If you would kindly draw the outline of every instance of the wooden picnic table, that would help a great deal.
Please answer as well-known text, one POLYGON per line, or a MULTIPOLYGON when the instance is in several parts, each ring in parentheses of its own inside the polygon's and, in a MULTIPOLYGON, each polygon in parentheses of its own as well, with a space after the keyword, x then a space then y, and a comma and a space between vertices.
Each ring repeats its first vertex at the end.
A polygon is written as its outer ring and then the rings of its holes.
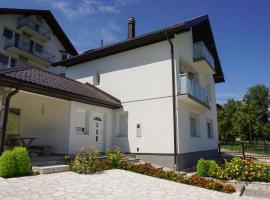
POLYGON ((27 148, 28 150, 30 146, 34 140, 38 139, 39 138, 31 137, 16 137, 13 139, 19 140, 22 145, 23 146, 27 148))

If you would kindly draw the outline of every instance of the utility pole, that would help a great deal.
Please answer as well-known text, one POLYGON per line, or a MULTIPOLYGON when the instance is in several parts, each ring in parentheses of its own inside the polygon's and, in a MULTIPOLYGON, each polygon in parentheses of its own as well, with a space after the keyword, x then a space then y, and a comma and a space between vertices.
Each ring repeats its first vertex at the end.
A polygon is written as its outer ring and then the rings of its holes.
POLYGON ((248 109, 248 116, 249 130, 249 139, 251 147, 252 149, 253 147, 252 132, 251 125, 250 110, 250 104, 249 97, 247 97, 248 109))

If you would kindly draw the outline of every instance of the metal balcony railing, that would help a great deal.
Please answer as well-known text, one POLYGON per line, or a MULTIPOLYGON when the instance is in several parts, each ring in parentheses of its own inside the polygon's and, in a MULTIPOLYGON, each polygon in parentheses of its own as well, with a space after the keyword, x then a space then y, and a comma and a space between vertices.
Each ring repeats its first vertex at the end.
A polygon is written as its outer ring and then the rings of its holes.
POLYGON ((213 70, 215 70, 215 64, 214 59, 212 55, 207 48, 203 42, 198 42, 193 44, 193 56, 195 61, 205 59, 213 70))
POLYGON ((190 95, 199 101, 205 104, 210 107, 210 102, 211 98, 206 89, 205 89, 201 86, 197 82, 193 80, 186 74, 181 74, 179 75, 180 81, 180 94, 186 94, 190 95))
POLYGON ((40 51, 38 51, 33 47, 30 44, 30 40, 26 39, 21 37, 21 38, 17 40, 13 39, 7 39, 5 42, 5 48, 14 47, 15 47, 19 49, 23 50, 33 55, 50 63, 56 62, 55 61, 55 56, 48 52, 44 50, 40 51))
POLYGON ((20 18, 18 21, 18 27, 26 26, 37 32, 42 35, 48 38, 49 39, 51 39, 52 32, 49 30, 48 30, 40 24, 39 24, 30 18, 28 17, 24 17, 26 18, 20 18))

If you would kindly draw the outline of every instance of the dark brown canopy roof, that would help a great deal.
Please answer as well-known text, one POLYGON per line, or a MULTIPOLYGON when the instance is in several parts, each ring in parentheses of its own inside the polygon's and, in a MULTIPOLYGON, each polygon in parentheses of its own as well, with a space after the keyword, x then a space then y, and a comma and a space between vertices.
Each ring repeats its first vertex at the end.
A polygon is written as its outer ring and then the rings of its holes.
POLYGON ((177 34, 188 31, 192 29, 193 37, 193 42, 203 41, 206 45, 213 56, 215 61, 216 71, 214 78, 216 83, 223 82, 225 81, 215 44, 208 16, 204 15, 181 23, 164 28, 129 39, 125 40, 109 45, 99 48, 85 52, 81 54, 65 60, 58 62, 52 64, 53 66, 62 65, 69 67, 70 66, 85 62, 107 56, 126 51, 148 45, 162 41, 166 40, 169 38, 173 38, 175 34, 177 34))
POLYGON ((49 25, 53 32, 57 37, 62 44, 71 55, 76 55, 78 54, 76 50, 60 26, 57 21, 54 17, 52 13, 48 10, 27 9, 23 9, 7 8, 0 8, 0 15, 3 14, 8 14, 27 15, 39 15, 43 16, 47 23, 49 25))
POLYGON ((22 66, 24 67, 19 67, 4 69, 0 70, 0 85, 15 88, 26 91, 67 100, 74 101, 106 107, 111 108, 121 108, 121 101, 112 96, 88 83, 84 84, 74 80, 64 77, 58 75, 32 66, 22 66))

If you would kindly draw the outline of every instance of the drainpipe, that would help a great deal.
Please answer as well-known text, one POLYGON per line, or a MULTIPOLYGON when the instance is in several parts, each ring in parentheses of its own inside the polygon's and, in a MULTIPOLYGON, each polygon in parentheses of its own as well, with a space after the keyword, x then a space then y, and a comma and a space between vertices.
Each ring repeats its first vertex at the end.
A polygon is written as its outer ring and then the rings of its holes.
POLYGON ((5 103, 4 113, 3 124, 1 138, 0 155, 1 155, 4 150, 5 140, 6 131, 7 127, 8 117, 9 106, 12 95, 13 96, 19 92, 18 88, 17 90, 16 88, 15 90, 9 93, 6 98, 5 103))
POLYGON ((175 82, 175 72, 174 55, 174 47, 172 42, 169 38, 168 36, 168 32, 166 31, 165 33, 168 41, 170 45, 171 62, 172 74, 172 91, 173 109, 173 123, 174 141, 174 168, 177 169, 177 126, 176 119, 177 121, 176 112, 176 94, 175 87, 176 89, 175 82))

